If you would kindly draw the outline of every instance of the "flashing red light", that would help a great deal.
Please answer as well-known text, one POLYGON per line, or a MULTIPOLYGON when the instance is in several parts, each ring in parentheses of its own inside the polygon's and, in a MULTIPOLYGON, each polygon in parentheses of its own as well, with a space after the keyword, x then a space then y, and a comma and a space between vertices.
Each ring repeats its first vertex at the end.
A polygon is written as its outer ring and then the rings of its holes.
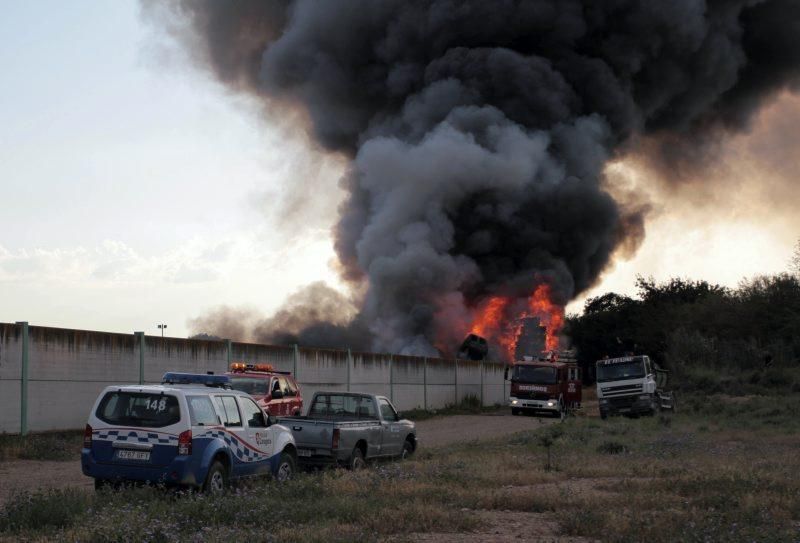
POLYGON ((83 440, 83 447, 89 450, 92 446, 92 435, 93 431, 91 426, 87 424, 85 428, 83 440))
POLYGON ((192 433, 191 429, 183 432, 179 434, 178 445, 178 455, 191 455, 192 451, 192 433))
POLYGON ((270 364, 249 364, 242 362, 235 362, 231 364, 231 371, 238 372, 251 371, 266 372, 270 372, 274 371, 274 367, 270 364))

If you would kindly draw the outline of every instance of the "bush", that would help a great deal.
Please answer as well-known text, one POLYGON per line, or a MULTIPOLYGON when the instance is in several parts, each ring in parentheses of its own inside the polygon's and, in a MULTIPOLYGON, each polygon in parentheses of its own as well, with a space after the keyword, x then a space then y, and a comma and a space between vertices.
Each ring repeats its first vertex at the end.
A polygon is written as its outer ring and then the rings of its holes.
POLYGON ((597 447, 597 452, 602 454, 606 454, 613 455, 626 453, 628 451, 627 447, 623 444, 615 441, 605 441, 597 447))

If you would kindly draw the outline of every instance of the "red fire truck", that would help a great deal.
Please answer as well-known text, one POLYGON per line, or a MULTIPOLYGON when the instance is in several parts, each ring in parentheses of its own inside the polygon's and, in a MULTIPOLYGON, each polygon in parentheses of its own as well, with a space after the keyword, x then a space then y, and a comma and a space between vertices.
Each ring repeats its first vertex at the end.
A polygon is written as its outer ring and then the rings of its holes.
POLYGON ((569 409, 579 407, 582 399, 581 384, 581 371, 577 364, 570 360, 561 360, 552 355, 529 360, 518 361, 506 369, 506 379, 511 380, 511 388, 509 403, 513 415, 519 415, 525 412, 536 414, 550 414, 555 416, 564 417, 569 409))
POLYGON ((240 362, 236 362, 231 365, 231 371, 224 374, 230 377, 232 388, 250 394, 269 415, 282 416, 300 416, 302 411, 303 402, 300 388, 290 372, 278 371, 268 364, 248 364, 240 362))

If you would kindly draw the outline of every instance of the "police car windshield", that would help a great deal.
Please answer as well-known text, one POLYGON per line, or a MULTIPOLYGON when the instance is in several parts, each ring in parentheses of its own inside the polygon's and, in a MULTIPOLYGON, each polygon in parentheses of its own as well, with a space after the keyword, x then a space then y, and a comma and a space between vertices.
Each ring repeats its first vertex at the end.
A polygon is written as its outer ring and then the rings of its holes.
POLYGON ((240 376, 230 376, 231 381, 231 385, 233 389, 257 396, 266 396, 268 393, 268 388, 269 378, 259 378, 240 376))
POLYGON ((642 360, 635 360, 621 363, 607 363, 600 361, 597 366, 597 382, 603 382, 639 378, 645 377, 644 364, 642 360))
POLYGON ((106 394, 97 408, 96 415, 99 419, 109 424, 133 427, 148 427, 155 428, 169 426, 180 421, 180 408, 176 397, 158 393, 148 393, 113 391, 106 394))
POLYGON ((556 373, 555 368, 544 366, 534 366, 516 365, 513 370, 512 381, 519 383, 532 384, 556 384, 556 373))

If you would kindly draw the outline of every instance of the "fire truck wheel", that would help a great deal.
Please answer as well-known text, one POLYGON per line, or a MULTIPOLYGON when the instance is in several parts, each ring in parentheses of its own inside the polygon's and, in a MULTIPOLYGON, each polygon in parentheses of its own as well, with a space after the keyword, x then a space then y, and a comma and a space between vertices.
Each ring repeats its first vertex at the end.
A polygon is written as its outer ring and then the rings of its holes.
POLYGON ((366 462, 364 459, 362 451, 359 447, 355 447, 353 451, 349 460, 348 465, 349 469, 354 470, 358 470, 366 468, 366 462))
POLYGON ((203 486, 203 491, 209 494, 218 494, 223 492, 228 485, 228 478, 227 471, 224 465, 218 461, 215 461, 210 468, 203 486))

